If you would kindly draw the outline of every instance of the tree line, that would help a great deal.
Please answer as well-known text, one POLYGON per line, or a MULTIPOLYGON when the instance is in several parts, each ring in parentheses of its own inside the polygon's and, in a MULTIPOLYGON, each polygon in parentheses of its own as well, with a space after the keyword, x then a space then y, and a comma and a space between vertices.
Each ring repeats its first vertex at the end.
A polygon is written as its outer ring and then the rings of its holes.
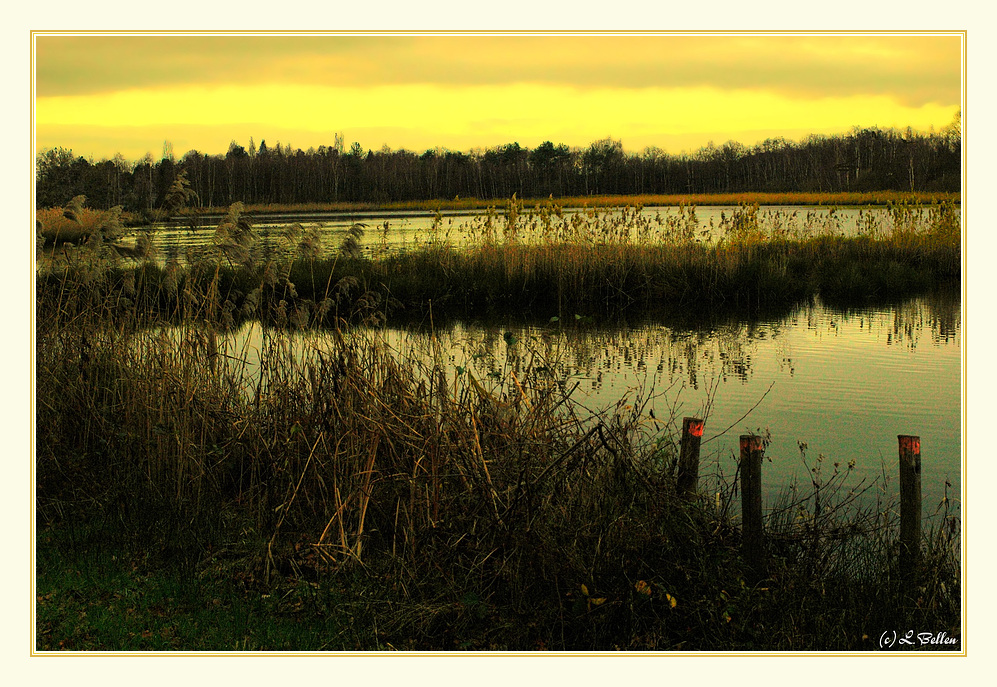
POLYGON ((177 160, 168 141, 158 162, 150 153, 136 163, 120 155, 94 162, 58 146, 38 153, 36 169, 36 207, 60 207, 77 195, 86 195, 89 207, 104 209, 119 205, 126 210, 141 212, 162 207, 175 180, 182 171, 201 206, 218 207, 241 201, 250 204, 285 204, 355 202, 382 203, 401 201, 465 198, 491 199, 578 196, 597 194, 685 194, 763 192, 959 191, 961 187, 961 117, 958 113, 952 123, 937 133, 903 129, 857 128, 843 135, 811 135, 796 143, 783 138, 768 139, 750 147, 731 140, 717 147, 711 143, 693 153, 669 154, 654 146, 637 153, 625 153, 621 141, 606 137, 583 149, 547 141, 530 150, 516 142, 468 153, 438 148, 419 153, 401 149, 364 150, 358 142, 346 148, 342 134, 335 134, 331 144, 305 150, 250 139, 247 147, 233 141, 226 153, 213 155, 192 149, 177 160))

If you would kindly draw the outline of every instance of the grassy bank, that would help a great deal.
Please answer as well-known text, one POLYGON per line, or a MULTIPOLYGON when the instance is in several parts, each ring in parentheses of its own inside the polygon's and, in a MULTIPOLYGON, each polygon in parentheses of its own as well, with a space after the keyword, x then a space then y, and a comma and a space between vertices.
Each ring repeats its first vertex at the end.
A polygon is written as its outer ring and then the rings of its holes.
POLYGON ((36 624, 37 651, 297 651, 390 649, 380 641, 371 625, 355 624, 357 612, 343 612, 356 604, 354 588, 348 596, 340 578, 318 591, 318 584, 289 578, 263 588, 246 583, 252 578, 225 553, 203 552, 206 560, 195 573, 163 554, 154 542, 137 543, 124 536, 121 526, 101 527, 90 522, 81 525, 65 521, 41 531, 37 541, 36 624))

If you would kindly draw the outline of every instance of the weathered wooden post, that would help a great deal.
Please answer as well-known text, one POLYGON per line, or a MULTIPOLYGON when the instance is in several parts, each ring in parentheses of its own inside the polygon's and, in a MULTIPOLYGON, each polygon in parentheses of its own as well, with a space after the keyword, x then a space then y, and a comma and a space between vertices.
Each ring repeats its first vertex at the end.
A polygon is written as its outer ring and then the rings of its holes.
POLYGON ((764 454, 763 439, 756 435, 741 435, 740 440, 740 463, 742 502, 742 548, 743 554, 756 581, 764 578, 766 572, 762 517, 761 474, 761 465, 764 454))
POLYGON ((919 436, 898 435, 899 447, 900 491, 900 562, 901 572, 905 574, 913 572, 919 563, 920 555, 921 525, 921 457, 919 436))
POLYGON ((687 416, 683 421, 681 444, 678 465, 677 488, 679 495, 688 500, 694 499, 697 495, 700 447, 704 426, 704 420, 687 416))

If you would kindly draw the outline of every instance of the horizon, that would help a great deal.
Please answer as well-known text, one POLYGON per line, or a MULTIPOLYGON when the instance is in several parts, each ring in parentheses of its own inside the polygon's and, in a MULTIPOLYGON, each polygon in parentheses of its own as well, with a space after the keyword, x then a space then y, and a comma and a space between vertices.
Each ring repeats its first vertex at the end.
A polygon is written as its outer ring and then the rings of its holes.
MULTIPOLYGON (((142 164, 146 155, 152 155, 152 163, 157 163, 169 155, 176 161, 182 160, 187 153, 195 151, 210 157, 225 157, 232 142, 248 151, 251 145, 258 150, 265 141, 268 150, 273 151, 279 143, 282 148, 288 144, 294 152, 300 151, 306 154, 317 151, 319 146, 332 147, 333 142, 327 142, 305 148, 287 142, 254 136, 244 140, 232 139, 224 150, 211 151, 202 149, 178 150, 169 139, 164 139, 161 146, 162 152, 157 155, 150 150, 137 159, 121 155, 129 165, 142 164)), ((769 140, 776 140, 796 146, 803 145, 810 136, 845 137, 860 129, 902 132, 909 128, 917 135, 936 135, 941 133, 944 127, 931 126, 928 131, 905 127, 861 127, 856 125, 840 132, 828 134, 805 133, 796 139, 783 136, 760 139, 752 142, 739 141, 750 155, 753 148, 769 140)), ((461 153, 465 155, 482 154, 487 151, 500 149, 508 144, 516 144, 520 141, 506 141, 490 145, 458 150, 442 146, 430 146, 425 149, 394 148, 384 145, 378 148, 362 146, 364 153, 403 152, 419 156, 429 151, 461 153)), ((611 135, 577 146, 567 146, 570 152, 584 152, 591 144, 608 139, 621 142, 624 154, 628 156, 639 156, 647 151, 649 147, 637 150, 627 146, 626 142, 611 135)), ((82 157, 92 164, 106 160, 112 160, 120 153, 99 156, 82 154, 67 146, 57 145, 39 149, 36 154, 58 148, 70 151, 74 159, 82 157)), ((693 150, 684 149, 676 152, 658 149, 659 153, 666 156, 692 156, 712 146, 719 148, 733 139, 728 139, 720 142, 712 140, 693 150)), ((530 146, 520 145, 525 150, 532 151, 546 141, 556 146, 563 143, 546 138, 536 145, 530 146)), ((348 153, 353 141, 344 140, 344 152, 348 153)))
POLYGON ((221 35, 89 35, 35 32, 35 153, 59 146, 89 160, 161 158, 168 141, 178 159, 190 151, 223 156, 231 142, 249 148, 249 141, 304 150, 333 145, 336 134, 343 134, 345 149, 358 142, 364 151, 486 150, 515 142, 532 150, 545 141, 579 150, 607 137, 620 142, 628 155, 655 148, 668 155, 683 155, 733 140, 749 148, 771 138, 800 143, 807 137, 845 135, 857 128, 937 132, 951 123, 962 108, 963 37, 959 33, 909 34, 676 34, 454 35, 221 35))

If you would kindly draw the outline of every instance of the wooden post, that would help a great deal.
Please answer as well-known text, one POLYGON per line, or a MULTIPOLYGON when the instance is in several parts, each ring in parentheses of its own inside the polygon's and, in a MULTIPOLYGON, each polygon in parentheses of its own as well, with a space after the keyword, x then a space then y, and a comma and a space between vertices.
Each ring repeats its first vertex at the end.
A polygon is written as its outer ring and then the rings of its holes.
POLYGON ((754 435, 741 435, 740 440, 740 463, 742 502, 742 551, 754 578, 753 582, 763 579, 766 573, 762 519, 761 476, 761 466, 764 453, 762 437, 754 435))
POLYGON ((905 574, 913 572, 919 563, 920 555, 921 525, 921 464, 920 441, 919 436, 898 435, 899 447, 900 491, 900 561, 901 573, 905 574))
POLYGON ((681 444, 678 466, 677 489, 680 496, 688 500, 695 499, 697 493, 700 450, 701 440, 704 428, 704 420, 687 416, 683 421, 681 444))

